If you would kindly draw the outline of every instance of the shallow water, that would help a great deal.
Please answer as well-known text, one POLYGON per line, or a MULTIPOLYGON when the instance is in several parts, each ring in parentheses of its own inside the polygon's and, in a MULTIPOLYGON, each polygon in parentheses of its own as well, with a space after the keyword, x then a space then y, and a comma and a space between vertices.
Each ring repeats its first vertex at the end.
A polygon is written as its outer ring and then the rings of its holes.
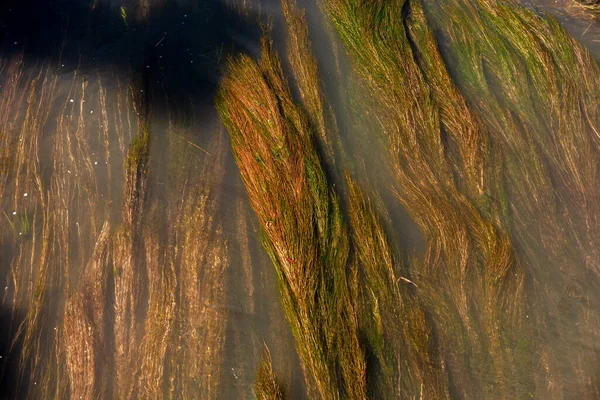
MULTIPOLYGON (((241 53, 259 54, 260 21, 271 21, 275 50, 286 52, 286 27, 279 0, 239 2, 168 0, 152 2, 71 0, 39 2, 5 1, 0 7, 0 276, 3 301, 0 313, 0 369, 4 372, 0 394, 2 398, 39 398, 98 397, 92 388, 103 378, 106 397, 125 398, 123 376, 133 376, 129 397, 153 397, 170 393, 174 398, 254 398, 255 371, 266 343, 287 398, 307 398, 304 377, 280 303, 275 272, 261 244, 260 226, 252 210, 225 132, 212 103, 226 58, 241 53), (128 148, 145 122, 151 127, 146 195, 136 224, 125 225, 129 202, 125 170, 128 148), (103 224, 109 223, 112 254, 120 247, 118 233, 133 228, 124 251, 130 251, 137 286, 125 281, 128 277, 114 261, 96 262, 103 224), (79 368, 86 371, 91 386, 74 387, 79 368), (66 311, 85 293, 92 295, 70 314, 66 311), (132 307, 119 308, 119 284, 124 290, 123 300, 132 307), (125 322, 121 326, 113 322, 120 312, 125 322), (104 281, 101 299, 94 286, 104 281), (107 275, 95 275, 96 263, 107 275), (198 376, 186 376, 186 368, 198 376)), ((345 152, 336 156, 365 186, 380 196, 387 231, 408 250, 406 258, 424 248, 422 235, 397 201, 397 190, 384 142, 371 111, 358 106, 363 92, 343 46, 317 1, 301 0, 296 4, 307 12, 308 28, 326 95, 334 112, 345 152)), ((524 3, 537 10, 550 12, 600 60, 600 22, 570 11, 560 2, 531 0, 524 3)), ((339 171, 331 170, 333 182, 343 181, 339 171)), ((598 351, 594 342, 582 344, 598 351)))

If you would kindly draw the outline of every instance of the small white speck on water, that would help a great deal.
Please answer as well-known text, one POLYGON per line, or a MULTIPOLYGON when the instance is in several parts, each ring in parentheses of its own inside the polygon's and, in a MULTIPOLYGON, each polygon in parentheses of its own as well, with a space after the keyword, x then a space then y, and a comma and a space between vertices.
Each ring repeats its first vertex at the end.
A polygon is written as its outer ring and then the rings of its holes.
POLYGON ((19 43, 16 41, 15 40, 14 45, 17 45, 19 43))
POLYGON ((67 170, 70 175, 71 173, 71 171, 69 170, 67 170))
POLYGON ((93 111, 90 111, 90 114, 93 114, 93 111))
POLYGON ((92 153, 92 155, 95 155, 95 153, 92 153))
POLYGON ((12 214, 15 215, 18 213, 15 211, 14 210, 12 214))
POLYGON ((146 65, 146 68, 149 69, 150 67, 150 65, 146 65))
POLYGON ((145 91, 143 89, 139 91, 143 93, 145 91))
POLYGON ((64 64, 60 65, 63 67, 64 67, 64 64))
POLYGON ((19 234, 21 237, 22 233, 22 232, 20 232, 19 234))
POLYGON ((23 196, 26 197, 28 196, 28 193, 24 193, 23 196))
POLYGON ((74 102, 74 99, 72 99, 68 100, 72 103, 74 102))
POLYGON ((8 286, 6 286, 5 289, 6 291, 8 288, 8 286))
POLYGON ((189 62, 193 64, 193 62, 195 61, 193 61, 193 60, 189 62))
POLYGON ((94 165, 97 165, 99 163, 96 161, 95 160, 94 165))
POLYGON ((184 18, 187 18, 187 14, 184 14, 184 18))

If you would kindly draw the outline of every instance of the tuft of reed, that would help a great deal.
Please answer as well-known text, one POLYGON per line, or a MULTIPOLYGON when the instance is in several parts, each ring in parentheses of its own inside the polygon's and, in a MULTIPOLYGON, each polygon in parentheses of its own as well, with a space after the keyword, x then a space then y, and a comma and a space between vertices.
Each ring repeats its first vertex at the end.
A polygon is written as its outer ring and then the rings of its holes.
POLYGON ((271 357, 269 350, 265 347, 264 353, 257 371, 255 388, 256 398, 259 400, 284 400, 284 395, 282 390, 278 384, 273 368, 271 357))
POLYGON ((315 140, 320 157, 324 160, 324 164, 332 168, 336 166, 336 159, 334 155, 342 151, 335 118, 324 95, 318 69, 317 61, 312 52, 305 12, 297 7, 294 0, 282 0, 281 3, 284 16, 288 27, 287 32, 287 57, 290 63, 293 80, 300 96, 300 102, 308 117, 312 128, 316 134, 315 140))
POLYGON ((290 42, 288 54, 300 93, 300 107, 293 102, 278 60, 265 35, 262 57, 258 64, 244 56, 231 61, 217 98, 217 105, 231 136, 233 149, 254 209, 263 228, 265 243, 278 273, 284 309, 294 335, 307 380, 324 399, 344 395, 354 398, 423 393, 439 398, 448 396, 448 379, 442 371, 434 349, 432 329, 417 301, 401 288, 395 271, 398 266, 381 224, 360 190, 348 176, 350 229, 346 229, 335 192, 328 188, 324 172, 328 157, 319 158, 314 142, 330 149, 326 137, 337 139, 337 128, 324 122, 326 113, 315 63, 311 57, 310 43, 302 23, 304 17, 291 2, 283 2, 284 14, 288 22, 290 42), (320 227, 334 224, 338 244, 343 244, 343 258, 323 258, 319 251, 330 251, 328 231, 320 227), (318 338, 322 329, 328 329, 327 343, 339 346, 337 358, 326 355, 318 338), (319 302, 345 304, 347 308, 342 322, 331 315, 331 306, 320 306, 319 302), (338 279, 346 285, 329 293, 322 292, 329 286, 338 279), (355 386, 348 387, 350 377, 365 379, 355 386), (318 209, 331 210, 329 216, 318 209), (331 378, 335 374, 343 380, 331 378))
POLYGON ((308 120, 303 111, 293 101, 278 58, 265 36, 261 59, 258 64, 245 55, 231 61, 217 96, 217 107, 230 134, 232 147, 252 204, 264 233, 264 242, 278 273, 283 306, 294 336, 305 374, 314 393, 326 398, 362 398, 366 397, 364 356, 356 332, 356 320, 350 295, 349 280, 353 274, 348 263, 349 241, 336 196, 330 189, 313 143, 312 132, 308 120), (344 382, 338 387, 338 378, 344 382))
MULTIPOLYGON (((203 163, 198 162, 199 151, 188 144, 184 136, 175 136, 172 145, 172 190, 174 194, 169 200, 169 210, 167 217, 170 227, 175 227, 169 237, 169 258, 176 261, 176 304, 174 324, 172 330, 172 342, 167 354, 171 370, 167 377, 169 397, 218 399, 222 382, 226 331, 229 316, 225 308, 226 290, 225 272, 230 265, 230 246, 218 219, 220 187, 224 178, 224 135, 220 132, 211 139, 207 151, 215 156, 202 155, 203 163), (182 175, 176 175, 174 171, 183 171, 182 175)), ((157 318, 155 323, 160 324, 161 318, 157 318)))
POLYGON ((108 395, 107 386, 110 369, 109 345, 106 341, 107 335, 107 329, 105 325, 107 318, 107 288, 111 257, 110 224, 106 220, 99 234, 88 270, 89 272, 82 281, 81 287, 66 301, 63 325, 63 341, 65 349, 65 358, 69 384, 69 395, 73 398, 102 398, 108 395))
MULTIPOLYGON (((125 399, 137 396, 135 389, 135 375, 131 373, 141 361, 141 354, 139 344, 144 332, 144 321, 147 305, 144 299, 148 281, 145 271, 144 242, 144 216, 146 211, 148 196, 148 187, 150 128, 149 115, 142 113, 138 122, 138 131, 131 141, 124 164, 125 180, 121 215, 122 223, 114 237, 113 275, 114 279, 114 316, 116 384, 114 388, 116 395, 120 393, 125 399)), ((137 102, 135 110, 144 110, 144 105, 137 102)))

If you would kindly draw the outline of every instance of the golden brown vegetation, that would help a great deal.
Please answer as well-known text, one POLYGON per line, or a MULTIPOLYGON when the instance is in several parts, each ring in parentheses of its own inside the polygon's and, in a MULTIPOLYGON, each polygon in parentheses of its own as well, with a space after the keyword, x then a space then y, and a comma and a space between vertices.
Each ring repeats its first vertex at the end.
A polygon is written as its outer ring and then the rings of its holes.
POLYGON ((275 373, 274 374, 270 353, 266 347, 260 364, 258 368, 256 382, 256 398, 259 400, 283 400, 284 396, 281 389, 277 383, 275 373))
POLYGON ((278 59, 265 38, 260 65, 245 55, 231 62, 217 100, 217 106, 230 133, 233 150, 251 201, 265 234, 265 243, 278 273, 283 305, 292 330, 305 372, 319 394, 326 398, 337 398, 343 395, 352 398, 365 397, 365 367, 354 325, 356 323, 349 294, 348 277, 352 276, 348 260, 348 239, 335 194, 329 190, 323 170, 313 144, 308 120, 303 111, 293 102, 278 59), (341 391, 337 384, 338 372, 342 375, 345 383, 341 391))
POLYGON ((190 144, 191 127, 168 126, 168 195, 161 201, 151 193, 157 179, 150 174, 151 121, 144 106, 118 83, 116 92, 105 90, 102 77, 59 76, 49 67, 25 69, 20 58, 1 64, 7 80, 2 85, 1 153, 7 157, 10 168, 2 176, 2 210, 16 210, 1 216, 10 224, 0 224, 0 240, 3 249, 12 249, 10 254, 3 254, 2 262, 9 262, 3 306, 11 310, 13 350, 3 358, 19 359, 19 395, 37 398, 176 398, 219 398, 228 314, 225 302, 225 271, 231 264, 229 246, 218 219, 220 190, 224 177, 225 147, 222 133, 212 135, 205 153, 190 144), (113 189, 122 185, 122 193, 113 189), (52 121, 51 111, 58 112, 52 121))
MULTIPOLYGON (((351 236, 340 210, 335 192, 329 188, 324 171, 326 163, 320 160, 313 142, 318 142, 328 149, 327 135, 337 140, 336 128, 326 127, 322 96, 316 68, 302 23, 303 15, 286 2, 284 8, 289 23, 291 44, 289 50, 293 73, 300 90, 302 107, 293 102, 277 57, 266 37, 263 41, 262 58, 258 64, 244 56, 231 62, 216 102, 232 138, 232 146, 254 208, 265 234, 265 245, 270 252, 280 279, 280 288, 285 312, 292 328, 308 384, 323 398, 351 397, 364 399, 367 395, 425 391, 442 398, 447 392, 447 378, 430 365, 437 362, 431 340, 431 331, 417 303, 407 297, 405 305, 395 274, 395 262, 382 227, 356 185, 349 180, 351 190, 350 213, 355 235, 351 236), (332 356, 326 352, 332 345, 338 346, 332 356), (301 65, 301 59, 307 59, 311 67, 301 65), (367 370, 368 357, 373 357, 372 366, 367 370)), ((260 373, 257 380, 266 379, 260 373)))
MULTIPOLYGON (((362 101, 343 107, 367 108, 388 146, 398 203, 416 223, 426 242, 422 252, 396 243, 395 233, 405 228, 391 225, 377 192, 367 197, 345 169, 350 158, 342 147, 337 122, 323 90, 304 15, 291 0, 282 0, 290 75, 289 85, 268 34, 263 39, 260 61, 244 56, 230 59, 216 101, 268 253, 275 268, 283 311, 294 337, 309 396, 323 399, 408 398, 599 398, 598 339, 600 332, 599 261, 600 69, 589 52, 569 36, 555 20, 534 14, 512 0, 327 0, 326 8, 361 78, 362 101)), ((212 128, 200 147, 193 124, 177 123, 169 113, 165 137, 157 135, 147 98, 112 76, 59 75, 49 66, 26 68, 21 56, 0 60, 0 219, 0 265, 6 274, 2 307, 9 310, 11 346, 6 357, 16 359, 19 395, 34 398, 222 398, 230 374, 238 387, 227 392, 241 398, 251 396, 249 377, 237 364, 257 362, 262 340, 274 343, 273 360, 267 348, 256 371, 254 393, 258 399, 284 399, 292 379, 278 310, 267 293, 272 280, 260 269, 263 263, 252 242, 254 223, 244 197, 225 208, 224 183, 230 183, 224 133, 212 128), (244 332, 243 318, 255 319, 261 311, 268 322, 267 332, 244 332), (105 87, 106 78, 117 82, 116 89, 105 87), (221 217, 232 210, 234 223, 221 217)), ((232 2, 248 15, 257 7, 247 2, 232 2)), ((142 2, 136 18, 145 20, 150 2, 142 2)))

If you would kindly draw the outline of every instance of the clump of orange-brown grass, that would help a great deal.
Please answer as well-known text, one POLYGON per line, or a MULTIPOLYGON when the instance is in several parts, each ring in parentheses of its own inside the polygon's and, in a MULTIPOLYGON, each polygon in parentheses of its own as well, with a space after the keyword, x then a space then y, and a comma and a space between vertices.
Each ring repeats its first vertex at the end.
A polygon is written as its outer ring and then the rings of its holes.
POLYGON ((278 273, 283 306, 294 336, 303 367, 314 393, 326 398, 362 398, 366 396, 365 367, 364 356, 357 337, 356 320, 350 295, 349 281, 353 274, 348 262, 349 252, 349 241, 336 196, 329 188, 315 148, 309 122, 303 111, 293 101, 278 58, 271 48, 270 42, 264 38, 261 61, 257 64, 246 55, 231 61, 217 97, 217 106, 231 137, 232 147, 252 204, 264 232, 264 242, 278 273))
POLYGON ((256 398, 259 400, 283 400, 284 396, 283 392, 277 381, 273 368, 271 357, 269 350, 265 347, 264 353, 257 371, 255 390, 256 398))
POLYGON ((490 200, 498 193, 498 160, 490 157, 487 128, 470 109, 450 78, 418 1, 364 2, 349 0, 333 0, 328 2, 329 12, 342 40, 353 57, 357 68, 364 78, 376 103, 379 120, 389 142, 394 169, 399 186, 398 197, 424 235, 428 245, 423 262, 412 265, 411 278, 418 286, 418 296, 431 314, 438 334, 437 342, 454 388, 463 396, 496 396, 500 393, 511 394, 514 380, 530 371, 514 368, 513 336, 524 337, 521 330, 524 307, 523 288, 524 274, 509 238, 504 210, 490 200))
POLYGON ((227 318, 224 311, 225 271, 229 264, 228 247, 216 217, 218 206, 218 189, 224 175, 222 135, 217 135, 202 152, 171 124, 169 130, 167 182, 169 189, 164 203, 150 193, 153 178, 150 172, 150 125, 146 124, 130 145, 124 168, 126 173, 121 225, 109 238, 110 254, 94 252, 93 266, 98 254, 109 257, 103 270, 89 269, 76 292, 67 302, 63 346, 68 361, 69 395, 105 397, 111 395, 121 398, 149 397, 158 398, 187 397, 218 398, 227 318), (99 318, 102 304, 115 308, 104 313, 108 327, 99 318), (104 284, 99 276, 113 278, 113 285, 104 284), (114 304, 109 288, 114 286, 114 304))
POLYGON ((341 152, 342 150, 334 116, 323 93, 317 62, 312 52, 311 45, 308 35, 308 25, 304 11, 297 8, 293 0, 282 0, 281 3, 284 15, 288 28, 287 32, 288 36, 286 41, 287 47, 287 57, 290 63, 293 80, 300 96, 300 100, 312 127, 317 134, 316 141, 319 153, 327 165, 331 168, 336 164, 334 154, 341 152))
POLYGON ((9 173, 2 176, 2 207, 8 224, 0 224, 0 244, 11 251, 1 258, 7 262, 3 306, 13 311, 11 338, 16 346, 3 358, 19 359, 19 395, 43 398, 168 397, 219 398, 228 317, 225 301, 225 271, 231 264, 229 248, 217 214, 225 167, 224 134, 213 135, 206 150, 190 142, 190 128, 182 134, 171 120, 168 132, 168 191, 163 200, 151 193, 150 154, 151 125, 147 105, 117 80, 117 91, 107 91, 99 79, 75 75, 60 77, 49 67, 25 69, 20 58, 2 65, 7 75, 2 90, 0 154, 10 155, 9 173), (113 187, 123 187, 121 194, 113 187), (23 311, 23 320, 16 318, 23 311))

